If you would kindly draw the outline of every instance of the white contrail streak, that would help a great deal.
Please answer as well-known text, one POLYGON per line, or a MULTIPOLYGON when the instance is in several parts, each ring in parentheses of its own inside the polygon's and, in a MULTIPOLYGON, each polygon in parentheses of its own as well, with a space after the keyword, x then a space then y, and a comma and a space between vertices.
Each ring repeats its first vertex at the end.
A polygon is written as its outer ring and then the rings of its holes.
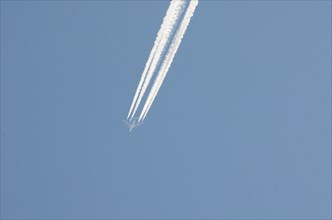
POLYGON ((198 0, 191 0, 183 19, 170 47, 166 55, 152 88, 149 94, 138 121, 139 121, 143 120, 146 116, 157 94, 166 75, 171 65, 175 55, 181 43, 183 37, 189 24, 191 19, 198 4, 198 0))
POLYGON ((168 9, 166 15, 163 20, 163 22, 159 31, 153 47, 151 51, 143 72, 129 111, 127 118, 127 120, 130 116, 130 120, 133 118, 142 99, 156 68, 160 62, 161 56, 165 50, 170 37, 173 32, 177 22, 183 10, 184 5, 186 0, 172 0, 168 9))
POLYGON ((166 24, 167 24, 169 19, 174 12, 174 10, 177 4, 175 1, 171 1, 170 4, 170 5, 163 20, 163 22, 158 33, 154 43, 154 45, 151 51, 146 64, 143 72, 138 86, 134 97, 128 114, 127 119, 128 119, 133 109, 134 105, 136 102, 141 89, 143 83, 146 77, 147 72, 150 66, 156 51, 163 36, 163 33, 165 29, 166 24))
POLYGON ((184 4, 185 4, 185 0, 173 0, 174 4, 175 4, 174 13, 170 15, 170 19, 166 19, 166 26, 162 37, 160 43, 159 43, 151 64, 147 73, 138 98, 135 105, 134 109, 130 118, 131 121, 133 118, 148 86, 155 71, 160 61, 161 57, 161 56, 165 50, 170 37, 174 30, 178 20, 183 10, 184 4))

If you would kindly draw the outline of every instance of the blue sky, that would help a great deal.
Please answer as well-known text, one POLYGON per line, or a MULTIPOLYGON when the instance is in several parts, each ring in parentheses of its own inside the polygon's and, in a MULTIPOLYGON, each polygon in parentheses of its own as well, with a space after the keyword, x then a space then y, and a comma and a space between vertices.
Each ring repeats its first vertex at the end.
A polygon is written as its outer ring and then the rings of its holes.
POLYGON ((201 1, 162 87, 146 119, 144 126, 129 133, 121 121, 126 117, 141 74, 169 2, 167 1, 1 1, 1 218, 279 218, 331 218, 331 1, 201 1))

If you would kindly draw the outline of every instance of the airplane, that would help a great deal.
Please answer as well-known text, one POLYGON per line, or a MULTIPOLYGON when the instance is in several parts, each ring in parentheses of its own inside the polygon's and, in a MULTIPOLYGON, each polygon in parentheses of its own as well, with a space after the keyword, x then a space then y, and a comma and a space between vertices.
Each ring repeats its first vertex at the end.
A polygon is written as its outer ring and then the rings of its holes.
POLYGON ((142 122, 138 122, 138 118, 136 118, 134 117, 132 121, 128 121, 124 120, 123 121, 128 128, 129 128, 129 132, 130 132, 135 128, 140 126, 144 123, 142 122))

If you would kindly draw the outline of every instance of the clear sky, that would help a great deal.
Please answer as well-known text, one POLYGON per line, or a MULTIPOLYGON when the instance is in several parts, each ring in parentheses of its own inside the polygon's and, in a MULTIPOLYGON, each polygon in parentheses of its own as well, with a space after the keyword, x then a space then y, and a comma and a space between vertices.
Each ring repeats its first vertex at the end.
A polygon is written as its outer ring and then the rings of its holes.
POLYGON ((279 218, 331 218, 331 1, 224 1, 200 1, 171 68, 143 126, 130 133, 121 120, 126 117, 143 68, 168 5, 168 1, 1 1, 1 218, 279 218))

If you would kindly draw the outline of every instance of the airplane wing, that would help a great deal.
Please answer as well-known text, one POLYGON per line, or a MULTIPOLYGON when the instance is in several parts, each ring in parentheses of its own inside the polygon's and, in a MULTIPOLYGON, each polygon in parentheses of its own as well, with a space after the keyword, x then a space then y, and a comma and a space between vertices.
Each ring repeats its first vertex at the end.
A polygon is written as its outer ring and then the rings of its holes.
POLYGON ((123 121, 127 127, 128 126, 131 125, 127 122, 129 121, 124 120, 123 121))

